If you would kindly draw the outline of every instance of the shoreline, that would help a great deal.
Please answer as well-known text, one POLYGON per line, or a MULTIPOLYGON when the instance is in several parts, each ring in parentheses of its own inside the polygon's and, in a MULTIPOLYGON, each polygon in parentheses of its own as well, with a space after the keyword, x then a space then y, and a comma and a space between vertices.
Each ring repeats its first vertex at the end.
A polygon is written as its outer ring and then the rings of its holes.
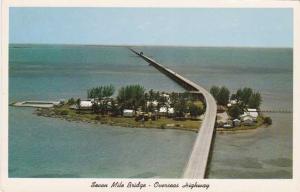
MULTIPOLYGON (((196 120, 191 120, 177 121, 170 118, 162 117, 158 120, 145 122, 144 123, 135 121, 133 117, 122 117, 102 116, 98 114, 81 113, 77 113, 73 110, 65 107, 55 107, 53 108, 38 108, 34 110, 33 114, 38 116, 51 118, 55 118, 71 122, 84 123, 97 124, 130 128, 160 129, 171 129, 185 131, 189 131, 193 132, 198 133, 199 129, 201 125, 202 121, 196 120), (68 114, 62 114, 63 111, 68 114), (193 126, 187 126, 191 124, 193 126)), ((248 126, 244 126, 232 128, 215 128, 216 133, 237 133, 246 132, 260 128, 266 128, 269 127, 260 121, 256 124, 258 125, 248 126)))
POLYGON ((106 125, 123 127, 130 128, 144 128, 167 129, 171 129, 196 132, 197 133, 202 122, 198 120, 192 120, 178 121, 168 118, 162 117, 158 120, 154 121, 147 121, 143 123, 135 121, 133 117, 121 117, 103 116, 96 114, 92 114, 84 113, 78 114, 71 109, 67 109, 68 114, 62 114, 62 112, 67 110, 64 108, 57 107, 55 108, 38 108, 32 113, 38 116, 54 118, 65 120, 71 122, 79 122, 97 124, 101 124, 106 125), (191 124, 193 126, 187 126, 191 124))

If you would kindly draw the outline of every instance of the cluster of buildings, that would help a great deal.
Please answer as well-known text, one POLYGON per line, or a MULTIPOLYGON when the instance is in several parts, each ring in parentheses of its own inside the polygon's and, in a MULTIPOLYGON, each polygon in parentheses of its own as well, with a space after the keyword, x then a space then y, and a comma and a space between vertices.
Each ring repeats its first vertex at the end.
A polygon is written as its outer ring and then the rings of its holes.
MULTIPOLYGON (((221 111, 222 113, 217 114, 221 116, 221 118, 217 120, 218 127, 226 128, 230 128, 237 127, 242 125, 246 126, 250 126, 255 125, 256 121, 257 123, 257 118, 259 115, 259 113, 257 109, 251 108, 247 108, 245 109, 243 114, 241 114, 238 118, 232 119, 228 116, 224 107, 224 111, 221 111)), ((229 108, 237 104, 238 104, 236 100, 230 100, 230 101, 227 106, 229 108)))
MULTIPOLYGON (((164 97, 165 97, 166 103, 165 101, 164 106, 158 107, 159 106, 159 102, 155 100, 153 101, 147 101, 146 104, 147 108, 150 108, 150 105, 153 109, 153 113, 149 112, 150 113, 143 112, 141 107, 137 109, 139 110, 128 109, 123 109, 122 114, 122 116, 126 117, 147 116, 151 117, 152 116, 166 116, 171 117, 173 116, 175 112, 174 108, 170 106, 171 102, 169 94, 164 94, 160 95, 164 97)), ((91 99, 85 100, 80 100, 79 107, 78 104, 74 105, 73 104, 70 108, 78 110, 92 110, 95 103, 99 105, 104 103, 107 107, 108 109, 112 108, 113 100, 115 100, 111 97, 110 97, 100 100, 91 99)), ((118 106, 117 102, 115 102, 114 105, 118 106)))

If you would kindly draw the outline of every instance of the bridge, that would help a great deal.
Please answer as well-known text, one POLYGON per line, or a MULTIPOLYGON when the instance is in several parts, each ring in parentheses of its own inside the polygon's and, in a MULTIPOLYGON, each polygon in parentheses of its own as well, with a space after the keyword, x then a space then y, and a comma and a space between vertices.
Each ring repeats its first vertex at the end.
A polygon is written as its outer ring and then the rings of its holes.
POLYGON ((180 75, 175 72, 152 59, 146 56, 142 52, 138 52, 133 49, 129 48, 131 51, 143 59, 151 65, 176 82, 187 90, 194 93, 199 93, 204 97, 204 101, 206 105, 206 110, 204 118, 199 128, 198 134, 196 139, 188 162, 185 169, 183 176, 185 178, 205 178, 207 165, 209 160, 213 137, 214 137, 217 106, 215 100, 211 94, 206 90, 202 87, 180 75))

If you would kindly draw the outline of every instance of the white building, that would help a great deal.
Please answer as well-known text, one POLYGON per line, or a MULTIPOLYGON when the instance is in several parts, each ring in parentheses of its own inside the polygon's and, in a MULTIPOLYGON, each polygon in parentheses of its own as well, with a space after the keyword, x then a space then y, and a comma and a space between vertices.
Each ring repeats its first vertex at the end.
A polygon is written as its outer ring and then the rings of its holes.
POLYGON ((258 117, 258 114, 257 109, 248 108, 247 111, 248 114, 253 117, 256 118, 258 117))
POLYGON ((245 118, 244 116, 243 123, 245 125, 250 126, 254 124, 253 118, 250 116, 246 116, 245 118))
POLYGON ((241 121, 238 119, 234 119, 233 121, 233 125, 236 126, 240 126, 241 121))
POLYGON ((245 112, 244 114, 240 116, 241 121, 244 121, 244 119, 249 118, 253 119, 252 120, 256 119, 256 118, 245 112))
POLYGON ((135 113, 134 114, 134 110, 130 109, 124 109, 123 112, 123 116, 126 117, 133 117, 135 113))
POLYGON ((154 101, 147 101, 146 106, 147 104, 147 108, 148 107, 152 104, 153 107, 157 107, 158 103, 156 100, 154 101))
POLYGON ((81 101, 80 102, 80 109, 91 109, 93 105, 92 101, 88 100, 83 100, 81 101))
POLYGON ((174 108, 161 107, 159 110, 159 114, 161 115, 174 114, 174 108))

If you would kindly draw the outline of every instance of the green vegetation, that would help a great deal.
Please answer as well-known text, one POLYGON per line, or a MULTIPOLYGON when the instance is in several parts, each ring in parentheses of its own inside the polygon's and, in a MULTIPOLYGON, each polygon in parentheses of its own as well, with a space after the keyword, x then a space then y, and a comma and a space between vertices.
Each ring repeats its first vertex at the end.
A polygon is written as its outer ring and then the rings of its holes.
POLYGON ((128 85, 130 86, 123 87, 119 90, 117 98, 117 100, 119 104, 121 109, 125 109, 125 108, 137 110, 138 108, 139 107, 144 105, 145 103, 145 99, 144 95, 145 91, 144 87, 143 87, 139 85, 128 85))
POLYGON ((257 118, 257 122, 255 124, 248 126, 250 125, 244 126, 246 125, 241 125, 236 127, 228 128, 217 128, 217 131, 220 132, 241 131, 252 130, 262 126, 265 124, 264 121, 264 117, 260 116, 257 118))
POLYGON ((237 100, 243 107, 255 108, 259 108, 262 101, 262 100, 261 96, 259 92, 254 92, 251 88, 245 87, 245 88, 236 90, 238 91, 233 95, 232 98, 237 100))
POLYGON ((94 88, 88 90, 87 93, 87 97, 91 99, 91 98, 95 99, 98 98, 96 99, 101 99, 105 97, 111 97, 114 93, 115 90, 113 86, 111 85, 107 85, 109 86, 101 86, 94 88))
POLYGON ((76 104, 76 100, 74 98, 70 98, 67 102, 67 104, 72 105, 76 104))
POLYGON ((264 123, 268 125, 271 125, 272 123, 272 119, 269 117, 264 117, 264 123))
POLYGON ((243 115, 243 110, 237 105, 235 105, 231 107, 228 109, 228 114, 234 119, 240 118, 239 117, 242 113, 243 115))
POLYGON ((224 105, 224 106, 228 104, 229 97, 230 95, 230 91, 224 86, 221 87, 213 86, 212 87, 210 90, 210 92, 213 96, 217 102, 218 105, 224 105))
POLYGON ((177 121, 171 118, 161 117, 154 121, 148 120, 150 121, 136 121, 135 118, 125 118, 121 116, 116 116, 104 115, 104 116, 96 114, 90 111, 78 111, 70 109, 70 105, 66 104, 58 107, 50 108, 43 108, 37 109, 36 114, 40 116, 52 117, 61 118, 70 121, 76 121, 92 123, 96 123, 112 125, 117 126, 127 127, 140 128, 155 128, 166 129, 164 128, 173 129, 178 129, 190 131, 198 131, 200 124, 200 120, 192 120, 188 119, 184 121, 177 121))
MULTIPOLYGON (((246 87, 238 90, 230 96, 230 92, 227 87, 221 86, 223 87, 212 86, 210 90, 211 95, 212 94, 216 101, 218 105, 226 106, 228 103, 230 97, 230 100, 236 100, 237 105, 242 111, 246 108, 252 108, 259 109, 260 106, 262 101, 261 95, 259 92, 255 92, 250 88, 246 87)), ((239 110, 235 108, 232 112, 235 116, 239 110)))
POLYGON ((100 123, 123 126, 130 127, 139 127, 172 128, 190 130, 198 130, 200 121, 198 117, 205 112, 205 106, 199 95, 185 92, 186 93, 168 93, 156 91, 152 89, 147 92, 143 86, 137 84, 135 85, 128 85, 120 88, 116 97, 115 98, 111 97, 114 93, 115 89, 112 85, 106 86, 101 86, 89 89, 87 93, 88 100, 84 100, 71 98, 61 106, 57 106, 51 109, 37 109, 37 115, 56 117, 74 121, 84 121, 96 123, 100 123))
MULTIPOLYGON (((230 91, 226 87, 222 86, 223 87, 211 86, 210 92, 213 96, 218 104, 220 109, 223 108, 227 113, 230 117, 230 119, 226 119, 225 122, 220 121, 216 126, 222 127, 226 127, 226 130, 234 130, 232 129, 241 130, 250 129, 258 127, 263 124, 268 125, 272 124, 272 119, 269 117, 264 117, 259 111, 260 106, 262 102, 261 94, 248 87, 238 89, 236 92, 230 95, 230 91), (249 109, 257 109, 251 111, 251 113, 249 109), (245 113, 243 117, 241 116, 245 113), (230 101, 230 104, 227 103, 230 101), (232 121, 235 120, 235 122, 232 121)), ((219 128, 222 129, 224 128, 219 128)))
POLYGON ((261 104, 262 100, 260 93, 256 92, 254 93, 252 93, 249 99, 248 104, 249 108, 259 108, 260 104, 261 104))

